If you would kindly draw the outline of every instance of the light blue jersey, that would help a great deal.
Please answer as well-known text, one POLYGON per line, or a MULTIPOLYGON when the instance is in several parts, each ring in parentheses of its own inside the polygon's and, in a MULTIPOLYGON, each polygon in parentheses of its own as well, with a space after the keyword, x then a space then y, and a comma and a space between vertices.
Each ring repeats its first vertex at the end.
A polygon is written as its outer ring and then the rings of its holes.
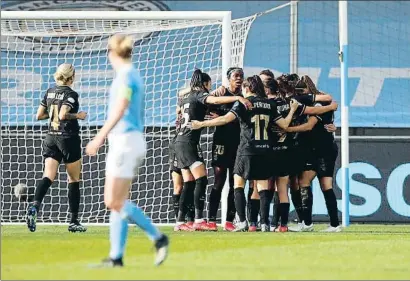
POLYGON ((122 97, 129 100, 129 106, 121 119, 113 129, 112 128, 111 134, 121 134, 136 131, 143 132, 144 124, 144 86, 141 78, 137 70, 131 65, 127 65, 118 71, 113 81, 110 89, 108 114, 109 116, 114 113, 114 112, 118 97, 122 97))

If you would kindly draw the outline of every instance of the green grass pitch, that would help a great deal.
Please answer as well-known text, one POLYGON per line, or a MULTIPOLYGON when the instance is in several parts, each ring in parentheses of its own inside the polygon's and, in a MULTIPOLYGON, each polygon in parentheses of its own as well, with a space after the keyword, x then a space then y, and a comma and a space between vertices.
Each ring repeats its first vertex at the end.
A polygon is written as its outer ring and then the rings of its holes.
MULTIPOLYGON (((2 226, 1 263, 1 279, 11 280, 16 279, 22 280, 51 279, 55 280, 70 279, 118 280, 123 279, 154 279, 158 280, 205 279, 271 279, 380 279, 410 279, 410 226, 353 225, 341 233, 226 233, 221 231, 217 233, 174 233, 169 226, 162 229, 170 235, 171 242, 169 259, 161 266, 157 268, 153 265, 153 250, 152 245, 143 232, 130 228, 124 268, 104 269, 93 269, 88 266, 98 262, 107 255, 109 246, 108 237, 108 227, 90 227, 86 233, 68 233, 66 226, 45 226, 39 225, 35 233, 29 233, 25 226, 2 226)), ((315 228, 319 230, 326 226, 322 225, 315 228)))

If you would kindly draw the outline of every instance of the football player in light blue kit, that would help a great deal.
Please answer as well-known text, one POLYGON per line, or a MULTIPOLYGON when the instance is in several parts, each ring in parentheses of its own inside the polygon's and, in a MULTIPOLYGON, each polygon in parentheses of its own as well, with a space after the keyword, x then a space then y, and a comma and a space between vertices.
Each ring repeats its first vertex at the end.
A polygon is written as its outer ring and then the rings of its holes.
POLYGON ((123 35, 113 35, 108 42, 108 58, 116 73, 110 89, 108 118, 99 132, 87 146, 86 151, 88 155, 96 155, 100 146, 104 143, 104 139, 108 136, 109 150, 106 161, 106 175, 104 195, 105 205, 111 210, 110 219, 110 240, 111 248, 108 259, 103 260, 101 266, 110 267, 123 266, 123 256, 127 238, 128 222, 135 224, 144 230, 149 237, 154 243, 156 250, 155 264, 159 265, 167 258, 169 239, 158 230, 144 214, 142 210, 134 203, 128 200, 129 192, 132 181, 137 169, 144 159, 146 151, 146 143, 143 135, 144 123, 144 86, 139 74, 132 65, 131 60, 133 45, 131 37, 123 35))

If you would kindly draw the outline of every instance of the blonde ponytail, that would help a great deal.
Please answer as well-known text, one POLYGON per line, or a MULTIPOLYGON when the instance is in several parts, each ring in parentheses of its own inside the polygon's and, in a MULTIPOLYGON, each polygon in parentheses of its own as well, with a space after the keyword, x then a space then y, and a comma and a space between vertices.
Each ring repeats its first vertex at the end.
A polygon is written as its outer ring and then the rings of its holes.
POLYGON ((108 45, 108 49, 113 52, 120 57, 124 59, 131 59, 133 47, 133 41, 131 37, 123 34, 117 34, 112 36, 109 40, 108 45))
POLYGON ((64 63, 58 66, 56 73, 55 71, 54 77, 56 84, 60 86, 68 85, 71 79, 71 83, 74 80, 75 70, 73 65, 72 64, 64 63))

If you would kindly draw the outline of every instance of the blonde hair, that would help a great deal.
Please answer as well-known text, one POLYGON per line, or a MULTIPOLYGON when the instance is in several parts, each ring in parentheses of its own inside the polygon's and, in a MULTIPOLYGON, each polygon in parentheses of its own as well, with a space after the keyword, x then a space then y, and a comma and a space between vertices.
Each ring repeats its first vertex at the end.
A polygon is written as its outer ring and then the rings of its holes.
POLYGON ((133 43, 133 41, 131 37, 123 34, 115 34, 109 39, 108 46, 109 51, 113 51, 117 55, 122 58, 125 59, 130 59, 132 55, 133 43))
POLYGON ((74 79, 75 71, 74 67, 72 64, 66 63, 64 63, 58 66, 56 73, 55 71, 54 77, 56 84, 60 86, 67 85, 69 81, 74 79))

